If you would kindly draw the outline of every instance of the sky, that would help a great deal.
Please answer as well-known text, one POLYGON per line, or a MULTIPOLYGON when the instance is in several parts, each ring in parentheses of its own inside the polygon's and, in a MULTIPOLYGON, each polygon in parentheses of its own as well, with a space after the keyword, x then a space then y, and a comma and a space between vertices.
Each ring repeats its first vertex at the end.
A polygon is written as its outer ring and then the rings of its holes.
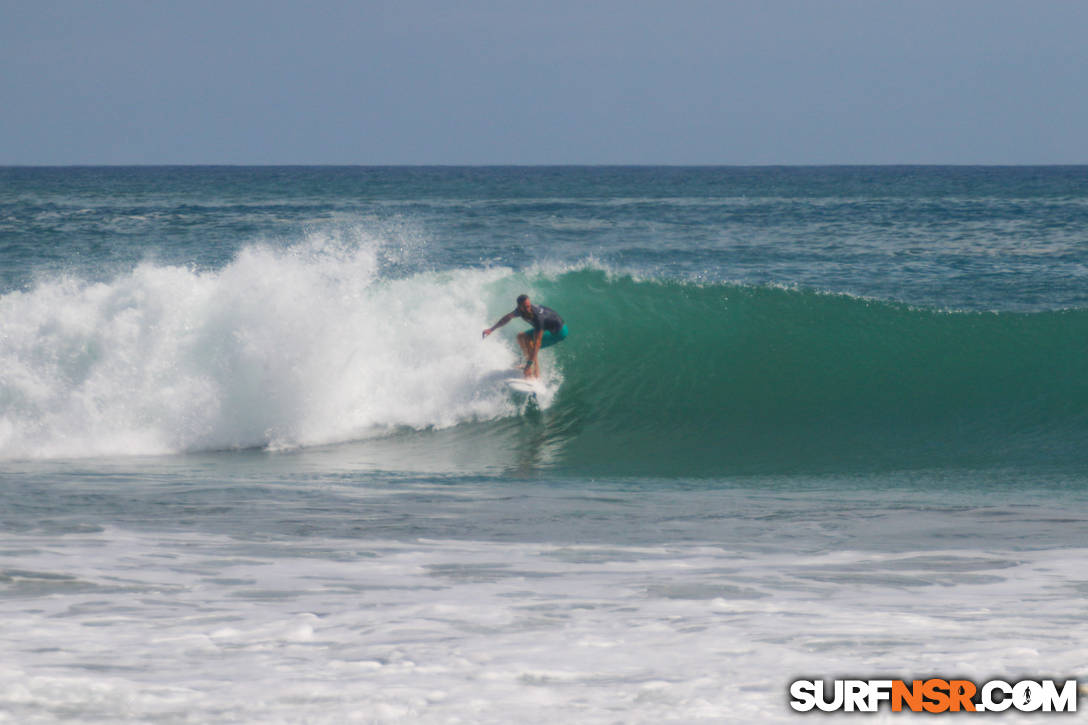
POLYGON ((1088 3, 1076 0, 335 0, 0 0, 0 165, 151 164, 727 164, 1084 164, 1088 156, 1088 3))

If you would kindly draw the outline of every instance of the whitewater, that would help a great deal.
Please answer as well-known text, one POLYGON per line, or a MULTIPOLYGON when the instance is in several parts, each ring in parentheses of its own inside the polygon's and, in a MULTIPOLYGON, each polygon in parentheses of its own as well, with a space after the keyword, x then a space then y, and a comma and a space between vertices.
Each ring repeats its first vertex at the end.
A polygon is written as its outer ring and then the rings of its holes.
MULTIPOLYGON (((0 622, 0 722, 189 722, 795 722, 787 687, 796 678, 1088 679, 1083 651, 1088 521, 1088 296, 1088 169, 1070 168, 157 168, 0 169, 0 622), (522 292, 560 312, 572 334, 542 354, 547 394, 529 404, 501 386, 517 364, 519 321, 480 339, 522 292)), ((914 718, 885 710, 873 722, 914 718)), ((1047 719, 1009 712, 1008 722, 1047 719)))
POLYGON ((91 283, 70 277, 46 282, 29 292, 4 295, 0 312, 5 317, 5 414, 0 425, 0 456, 8 458, 156 454, 255 447, 278 448, 355 440, 401 427, 442 428, 469 420, 495 418, 512 410, 493 377, 512 366, 511 354, 501 346, 476 344, 489 300, 479 295, 501 277, 494 272, 470 270, 392 280, 376 279, 376 250, 363 244, 350 248, 320 237, 280 251, 258 246, 244 248, 232 262, 220 270, 203 271, 146 263, 109 282, 91 283))

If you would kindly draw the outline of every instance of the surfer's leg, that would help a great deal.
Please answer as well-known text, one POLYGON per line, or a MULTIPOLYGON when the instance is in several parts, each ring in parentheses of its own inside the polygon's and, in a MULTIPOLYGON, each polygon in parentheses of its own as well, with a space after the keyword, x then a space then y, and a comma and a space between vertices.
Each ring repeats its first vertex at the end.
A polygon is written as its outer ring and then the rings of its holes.
POLYGON ((517 338, 516 338, 526 360, 529 359, 531 352, 531 341, 528 332, 518 333, 517 338))
MULTIPOLYGON (((517 334, 517 339, 526 360, 530 359, 535 341, 535 336, 532 331, 517 334)), ((524 374, 526 378, 532 377, 539 378, 539 352, 538 350, 537 357, 529 371, 524 374)))

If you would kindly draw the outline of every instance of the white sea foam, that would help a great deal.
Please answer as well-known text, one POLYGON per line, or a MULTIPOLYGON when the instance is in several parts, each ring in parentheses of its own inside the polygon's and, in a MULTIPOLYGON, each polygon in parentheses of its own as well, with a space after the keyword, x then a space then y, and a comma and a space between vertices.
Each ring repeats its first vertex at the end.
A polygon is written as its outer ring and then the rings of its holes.
POLYGON ((75 277, 56 278, 0 298, 0 459, 159 453, 258 446, 278 448, 358 439, 398 427, 440 428, 475 419, 488 419, 513 413, 511 403, 494 383, 495 373, 512 365, 515 345, 503 335, 481 344, 479 331, 512 304, 511 292, 501 284, 509 270, 462 270, 386 278, 379 271, 388 254, 377 240, 364 238, 347 243, 332 234, 315 234, 288 249, 259 244, 246 247, 225 268, 202 271, 147 262, 105 283, 91 283, 75 277))
MULTIPOLYGON (((850 551, 820 554, 738 552, 710 545, 595 546, 424 540, 413 542, 304 539, 298 545, 245 543, 228 536, 134 533, 109 528, 97 534, 5 540, 20 547, 19 571, 5 571, 7 596, 0 598, 0 644, 10 655, 0 666, 0 711, 21 722, 99 721, 292 722, 542 723, 784 722, 796 719, 786 704, 787 683, 796 678, 870 675, 1012 677, 1075 673, 1085 665, 1079 644, 1087 633, 1070 589, 1080 585, 1084 550, 1017 552, 927 551, 890 554, 850 551)), ((904 716, 884 711, 875 721, 897 721, 904 716)))

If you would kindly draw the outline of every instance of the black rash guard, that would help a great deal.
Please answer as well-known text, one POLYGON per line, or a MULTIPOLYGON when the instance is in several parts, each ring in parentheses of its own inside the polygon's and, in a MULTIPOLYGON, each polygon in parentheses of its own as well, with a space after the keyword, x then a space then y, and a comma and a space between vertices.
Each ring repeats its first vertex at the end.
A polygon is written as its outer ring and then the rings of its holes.
POLYGON ((527 320, 533 327, 534 331, 543 329, 557 335, 565 324, 562 319, 553 309, 540 305, 531 305, 533 315, 533 319, 527 320))

